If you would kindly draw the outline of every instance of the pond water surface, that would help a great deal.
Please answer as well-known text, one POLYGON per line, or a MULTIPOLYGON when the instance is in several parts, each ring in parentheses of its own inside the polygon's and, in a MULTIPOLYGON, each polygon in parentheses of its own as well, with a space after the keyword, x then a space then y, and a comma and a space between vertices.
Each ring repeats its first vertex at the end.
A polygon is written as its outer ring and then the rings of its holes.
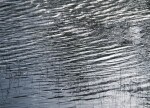
POLYGON ((0 0, 0 108, 150 108, 150 0, 0 0))

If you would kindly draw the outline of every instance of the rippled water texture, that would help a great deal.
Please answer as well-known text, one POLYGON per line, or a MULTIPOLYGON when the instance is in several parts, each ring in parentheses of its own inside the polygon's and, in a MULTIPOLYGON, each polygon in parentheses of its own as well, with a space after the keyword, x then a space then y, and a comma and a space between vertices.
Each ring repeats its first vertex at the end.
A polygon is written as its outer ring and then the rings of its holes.
POLYGON ((150 0, 0 0, 0 108, 150 108, 150 0))

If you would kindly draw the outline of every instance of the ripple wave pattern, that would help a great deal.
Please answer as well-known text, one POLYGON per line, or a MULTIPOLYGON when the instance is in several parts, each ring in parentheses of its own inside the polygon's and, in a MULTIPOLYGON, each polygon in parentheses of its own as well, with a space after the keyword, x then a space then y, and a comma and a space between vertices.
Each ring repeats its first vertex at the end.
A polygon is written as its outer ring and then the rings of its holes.
POLYGON ((150 43, 150 2, 146 0, 70 0, 0 0, 0 108, 121 108, 150 108, 150 103, 149 99, 150 97, 150 43))

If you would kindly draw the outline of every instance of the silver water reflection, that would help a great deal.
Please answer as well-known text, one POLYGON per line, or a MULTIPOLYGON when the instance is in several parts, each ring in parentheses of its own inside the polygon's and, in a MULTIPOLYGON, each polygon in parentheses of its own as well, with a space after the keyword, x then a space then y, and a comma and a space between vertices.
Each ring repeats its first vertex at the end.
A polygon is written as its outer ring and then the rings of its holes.
POLYGON ((150 2, 147 0, 82 0, 84 1, 76 0, 1 0, 0 3, 0 108, 149 108, 150 106, 150 73, 150 35, 150 2))

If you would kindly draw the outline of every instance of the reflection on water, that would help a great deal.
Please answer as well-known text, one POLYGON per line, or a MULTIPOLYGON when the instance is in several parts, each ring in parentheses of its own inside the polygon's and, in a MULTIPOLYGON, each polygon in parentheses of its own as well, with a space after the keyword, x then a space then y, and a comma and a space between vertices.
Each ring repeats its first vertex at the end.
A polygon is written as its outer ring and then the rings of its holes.
POLYGON ((150 73, 150 52, 150 36, 150 29, 149 0, 85 0, 81 1, 77 0, 72 0, 68 1, 64 0, 0 0, 0 108, 58 108, 140 108, 150 108, 149 98, 150 100, 150 73))

